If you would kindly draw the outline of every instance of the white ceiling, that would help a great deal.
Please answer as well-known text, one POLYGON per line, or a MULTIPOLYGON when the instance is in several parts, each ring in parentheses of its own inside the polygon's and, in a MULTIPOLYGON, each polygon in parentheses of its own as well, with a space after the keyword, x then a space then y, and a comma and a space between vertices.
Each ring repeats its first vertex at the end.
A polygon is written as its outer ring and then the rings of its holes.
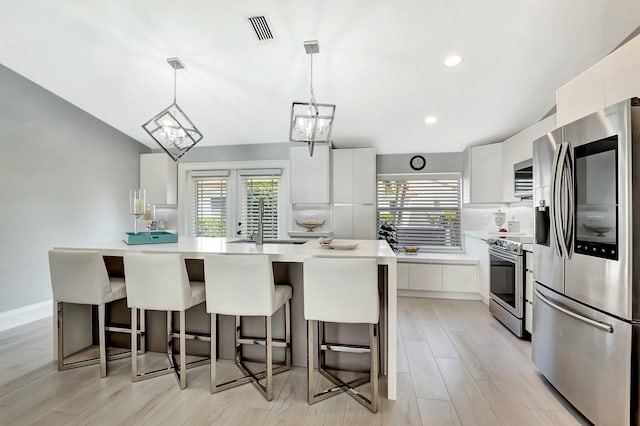
POLYGON ((636 0, 394 0, 235 0, 127 1, 45 0, 2 0, 0 19, 0 62, 150 147, 157 147, 140 125, 172 102, 172 70, 164 59, 178 55, 188 67, 178 73, 178 103, 205 135, 201 145, 287 142, 291 101, 308 99, 309 59, 303 49, 303 40, 319 39, 320 53, 314 57, 316 95, 318 102, 337 103, 333 138, 337 147, 375 146, 379 153, 437 152, 458 151, 469 145, 501 140, 536 122, 555 105, 555 89, 606 55, 640 25, 640 2, 636 0), (245 17, 256 14, 267 14, 277 40, 260 46, 254 39, 245 17), (462 55, 465 61, 455 69, 446 68, 441 61, 453 51, 462 55), (440 121, 432 127, 423 123, 427 115, 437 115, 440 121))

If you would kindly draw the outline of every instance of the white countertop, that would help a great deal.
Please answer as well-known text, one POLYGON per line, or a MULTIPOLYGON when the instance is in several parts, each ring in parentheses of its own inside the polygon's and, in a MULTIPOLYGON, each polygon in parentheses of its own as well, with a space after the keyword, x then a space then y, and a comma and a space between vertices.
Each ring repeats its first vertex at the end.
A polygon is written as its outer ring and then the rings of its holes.
POLYGON ((99 250, 103 255, 122 256, 128 252, 149 252, 180 253, 189 258, 201 258, 207 254, 267 254, 272 256, 274 261, 289 262, 301 262, 306 258, 314 256, 335 257, 377 258, 381 264, 395 262, 396 256, 385 240, 334 240, 334 243, 358 243, 357 247, 351 250, 342 250, 328 249, 320 246, 317 240, 309 241, 303 244, 269 243, 258 246, 254 243, 229 243, 226 238, 192 237, 179 237, 178 243, 128 245, 122 241, 114 241, 71 244, 55 247, 63 249, 80 249, 99 250))

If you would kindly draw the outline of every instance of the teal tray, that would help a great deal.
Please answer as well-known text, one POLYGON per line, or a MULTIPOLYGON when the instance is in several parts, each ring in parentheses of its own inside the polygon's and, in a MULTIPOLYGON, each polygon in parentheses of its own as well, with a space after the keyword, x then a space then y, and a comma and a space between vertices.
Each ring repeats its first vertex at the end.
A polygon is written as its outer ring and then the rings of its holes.
POLYGON ((131 232, 127 232, 123 240, 127 245, 148 244, 171 243, 175 243, 179 240, 177 234, 172 233, 164 231, 151 231, 150 234, 146 232, 141 232, 137 234, 131 232))

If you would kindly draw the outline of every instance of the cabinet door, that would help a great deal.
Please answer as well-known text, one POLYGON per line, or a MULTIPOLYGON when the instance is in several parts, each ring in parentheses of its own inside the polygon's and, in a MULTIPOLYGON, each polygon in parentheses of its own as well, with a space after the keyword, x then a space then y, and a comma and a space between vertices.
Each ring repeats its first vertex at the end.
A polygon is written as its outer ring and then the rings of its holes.
POLYGON ((373 205, 355 205, 353 208, 353 238, 358 239, 367 239, 371 240, 376 239, 376 207, 373 205))
POLYGON ((146 189, 146 201, 150 204, 177 204, 177 163, 164 153, 153 153, 149 154, 140 154, 140 188, 146 189))
POLYGON ((525 269, 528 271, 532 272, 534 271, 533 260, 533 255, 531 252, 527 251, 525 251, 525 269))
POLYGON ((471 148, 471 165, 470 188, 470 203, 489 203, 502 202, 502 144, 496 143, 471 148))
POLYGON ((353 204, 375 204, 376 180, 376 158, 375 149, 371 148, 364 148, 360 149, 353 149, 353 162, 352 166, 353 182, 353 204))
POLYGON ((409 264, 403 263, 397 263, 397 289, 409 289, 409 264))
POLYGON ((604 65, 606 106, 609 106, 632 97, 636 97, 640 96, 640 80, 638 77, 638 70, 640 66, 640 38, 636 37, 613 52, 603 60, 604 65))
POLYGON ((334 149, 331 151, 332 157, 332 192, 334 204, 353 204, 353 199, 354 183, 353 150, 349 149, 334 149))
POLYGON ((329 147, 326 145, 316 145, 314 151, 313 158, 309 154, 308 147, 305 145, 290 147, 290 172, 291 204, 330 204, 329 167, 329 147))
POLYGON ((443 265, 443 291, 460 292, 477 292, 477 267, 474 265, 443 265))
POLYGON ((605 96, 604 79, 605 67, 603 62, 599 62, 558 89, 556 93, 557 101, 557 123, 558 127, 565 125, 578 119, 604 108, 605 106, 605 96))
POLYGON ((442 283, 442 265, 430 264, 410 264, 409 275, 409 288, 415 290, 421 290, 442 291, 443 288, 442 283))
POLYGON ((332 222, 333 228, 333 233, 335 238, 351 239, 354 238, 354 229, 353 225, 354 221, 354 210, 353 206, 333 206, 333 218, 332 222))
POLYGON ((529 332, 530 333, 532 333, 533 315, 533 304, 530 302, 525 302, 525 330, 529 332))

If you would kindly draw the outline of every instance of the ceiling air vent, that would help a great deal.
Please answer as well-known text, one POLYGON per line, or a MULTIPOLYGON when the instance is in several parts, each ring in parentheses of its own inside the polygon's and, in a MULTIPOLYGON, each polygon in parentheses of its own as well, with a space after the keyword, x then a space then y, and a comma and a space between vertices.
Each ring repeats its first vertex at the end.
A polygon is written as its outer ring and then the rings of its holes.
POLYGON ((253 33, 259 43, 262 43, 274 40, 274 36, 272 31, 269 25, 269 22, 266 16, 262 15, 258 16, 251 16, 247 18, 248 21, 253 31, 253 33))

